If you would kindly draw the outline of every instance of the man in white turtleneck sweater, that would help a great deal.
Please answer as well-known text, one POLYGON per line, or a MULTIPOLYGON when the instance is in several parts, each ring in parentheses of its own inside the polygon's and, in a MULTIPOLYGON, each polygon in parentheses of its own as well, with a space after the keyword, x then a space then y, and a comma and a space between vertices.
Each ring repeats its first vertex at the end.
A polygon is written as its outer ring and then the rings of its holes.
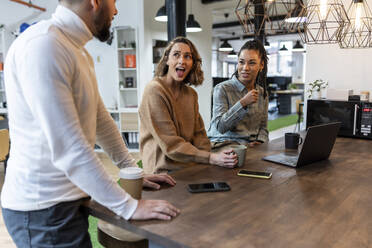
MULTIPOLYGON (((83 46, 94 36, 103 42, 108 39, 112 19, 117 13, 114 0, 61 0, 52 18, 32 26, 19 36, 9 49, 5 64, 5 84, 8 101, 10 137, 11 145, 7 171, 1 197, 4 219, 9 232, 18 247, 39 247, 41 243, 47 247, 90 247, 87 216, 80 206, 83 199, 89 196, 126 219, 171 219, 178 214, 179 210, 166 201, 154 200, 135 200, 121 188, 105 171, 102 164, 94 151, 94 144, 98 143, 119 167, 136 166, 129 153, 114 122, 105 108, 99 95, 92 58, 83 46)), ((159 188, 158 182, 165 182, 175 186, 175 182, 169 175, 145 175, 144 186, 159 188)))

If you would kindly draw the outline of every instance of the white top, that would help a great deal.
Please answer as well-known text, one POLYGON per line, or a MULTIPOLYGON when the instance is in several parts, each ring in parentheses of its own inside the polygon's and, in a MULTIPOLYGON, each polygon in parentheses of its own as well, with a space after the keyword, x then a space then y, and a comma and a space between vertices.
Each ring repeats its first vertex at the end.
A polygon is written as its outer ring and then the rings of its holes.
POLYGON ((6 176, 1 196, 2 207, 15 210, 26 211, 42 209, 52 206, 60 202, 76 200, 89 195, 98 202, 126 219, 130 218, 139 203, 123 190, 106 172, 103 165, 93 150, 96 141, 119 167, 135 166, 134 160, 130 155, 112 118, 106 110, 99 94, 95 74, 93 60, 84 47, 87 42, 92 39, 92 34, 83 21, 73 12, 62 6, 58 6, 51 19, 39 23, 30 27, 16 39, 9 50, 5 64, 5 85, 8 102, 9 122, 11 145, 6 176))

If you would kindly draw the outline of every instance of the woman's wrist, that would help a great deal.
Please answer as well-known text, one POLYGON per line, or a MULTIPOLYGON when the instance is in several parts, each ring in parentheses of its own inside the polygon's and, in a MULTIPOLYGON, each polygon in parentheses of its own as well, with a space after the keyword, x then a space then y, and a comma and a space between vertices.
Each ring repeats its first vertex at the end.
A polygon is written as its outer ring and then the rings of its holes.
POLYGON ((243 108, 246 108, 248 104, 247 104, 244 99, 243 97, 240 101, 241 104, 243 108))
POLYGON ((210 153, 209 160, 209 164, 214 164, 214 153, 210 153))

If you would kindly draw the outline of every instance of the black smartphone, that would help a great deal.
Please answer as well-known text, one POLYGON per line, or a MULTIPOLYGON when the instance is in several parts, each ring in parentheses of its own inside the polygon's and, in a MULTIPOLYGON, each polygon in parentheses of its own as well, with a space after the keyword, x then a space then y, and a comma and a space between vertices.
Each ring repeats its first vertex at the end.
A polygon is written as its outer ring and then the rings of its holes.
POLYGON ((192 193, 213 192, 222 191, 228 191, 230 190, 230 186, 225 182, 211 182, 209 183, 191 184, 188 185, 188 191, 192 193))
POLYGON ((238 172, 238 176, 244 176, 257 178, 270 179, 272 177, 272 173, 270 172, 253 171, 245 170, 241 170, 238 172))

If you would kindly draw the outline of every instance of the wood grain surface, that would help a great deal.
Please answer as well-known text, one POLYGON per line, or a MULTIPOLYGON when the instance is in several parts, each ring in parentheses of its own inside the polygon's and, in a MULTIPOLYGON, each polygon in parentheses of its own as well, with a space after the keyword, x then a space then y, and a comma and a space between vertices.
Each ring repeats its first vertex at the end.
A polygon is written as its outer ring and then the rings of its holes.
POLYGON ((271 180, 242 177, 236 175, 240 168, 226 169, 209 165, 197 165, 172 173, 177 182, 177 186, 155 191, 144 191, 143 199, 162 199, 167 200, 182 210, 181 215, 170 221, 125 221, 93 201, 87 203, 92 214, 112 223, 139 234, 166 247, 273 247, 277 248, 296 247, 346 247, 372 247, 372 141, 346 138, 337 138, 330 159, 296 169, 260 160, 263 156, 283 151, 284 147, 283 138, 255 148, 248 148, 244 169, 266 171, 274 173, 271 180), (201 182, 224 181, 230 185, 232 191, 222 192, 192 194, 187 191, 187 184, 201 182))

